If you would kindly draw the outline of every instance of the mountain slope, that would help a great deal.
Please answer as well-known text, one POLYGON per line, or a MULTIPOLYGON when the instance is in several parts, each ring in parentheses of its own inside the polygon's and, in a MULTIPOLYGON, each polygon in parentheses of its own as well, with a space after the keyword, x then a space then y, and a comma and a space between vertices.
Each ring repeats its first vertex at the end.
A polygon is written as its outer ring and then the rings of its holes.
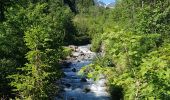
POLYGON ((103 2, 98 0, 94 0, 95 5, 105 7, 113 8, 115 4, 115 2, 109 3, 110 4, 106 4, 103 2))
POLYGON ((108 3, 107 7, 112 8, 115 6, 115 2, 113 2, 109 4, 108 3))

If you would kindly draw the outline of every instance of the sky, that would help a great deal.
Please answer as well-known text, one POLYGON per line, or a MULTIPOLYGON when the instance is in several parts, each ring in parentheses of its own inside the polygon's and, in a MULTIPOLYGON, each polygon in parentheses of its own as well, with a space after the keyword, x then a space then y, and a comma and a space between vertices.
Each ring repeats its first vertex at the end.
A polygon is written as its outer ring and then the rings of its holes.
POLYGON ((108 4, 114 2, 116 0, 98 0, 104 2, 106 4, 108 4))

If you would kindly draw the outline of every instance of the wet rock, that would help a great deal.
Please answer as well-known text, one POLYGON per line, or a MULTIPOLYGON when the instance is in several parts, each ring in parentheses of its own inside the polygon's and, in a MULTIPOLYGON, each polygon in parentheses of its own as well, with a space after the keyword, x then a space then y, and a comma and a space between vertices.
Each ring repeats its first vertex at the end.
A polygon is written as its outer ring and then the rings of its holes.
POLYGON ((63 66, 68 67, 73 63, 64 61, 63 64, 63 66))
POLYGON ((72 71, 75 72, 76 72, 76 68, 73 68, 72 71))
POLYGON ((64 85, 68 88, 72 87, 71 86, 71 84, 67 83, 64 85))
POLYGON ((69 66, 63 66, 63 68, 72 68, 69 66))
POLYGON ((74 57, 77 57, 81 54, 77 52, 73 52, 75 53, 72 53, 73 58, 74 57))
POLYGON ((79 54, 82 56, 85 56, 85 54, 83 53, 79 54))
POLYGON ((73 97, 72 97, 68 100, 77 100, 73 97))
POLYGON ((83 82, 87 82, 86 78, 81 78, 81 80, 79 81, 83 82))
POLYGON ((80 51, 77 47, 77 49, 75 49, 75 52, 79 52, 80 51))
POLYGON ((63 72, 60 74, 64 77, 66 77, 66 74, 63 72))
POLYGON ((90 92, 91 90, 91 89, 86 87, 83 91, 86 93, 90 92))

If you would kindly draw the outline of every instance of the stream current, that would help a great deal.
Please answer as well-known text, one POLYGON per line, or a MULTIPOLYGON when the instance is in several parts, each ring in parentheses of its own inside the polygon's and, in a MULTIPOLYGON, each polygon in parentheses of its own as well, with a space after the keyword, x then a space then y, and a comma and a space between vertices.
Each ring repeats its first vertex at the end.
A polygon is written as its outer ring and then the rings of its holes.
POLYGON ((65 75, 66 76, 60 79, 60 84, 63 88, 63 92, 60 93, 59 96, 56 97, 56 100, 110 100, 110 98, 109 93, 105 90, 107 90, 107 87, 105 85, 106 81, 104 77, 102 79, 102 77, 97 81, 92 80, 94 79, 87 79, 86 77, 79 75, 78 74, 78 73, 82 67, 92 63, 92 60, 96 57, 96 53, 92 52, 90 49, 90 45, 86 45, 82 46, 71 46, 69 47, 73 49, 72 56, 65 61, 64 62, 62 66, 62 69, 65 75))

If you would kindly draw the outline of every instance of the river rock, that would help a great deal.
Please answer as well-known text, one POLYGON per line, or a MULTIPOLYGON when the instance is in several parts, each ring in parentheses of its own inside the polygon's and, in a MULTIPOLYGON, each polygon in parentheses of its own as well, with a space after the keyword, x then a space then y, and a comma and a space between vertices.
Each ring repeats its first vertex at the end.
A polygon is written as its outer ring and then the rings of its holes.
POLYGON ((72 53, 73 58, 74 57, 77 57, 81 54, 77 52, 73 52, 75 53, 72 53))
POLYGON ((79 81, 83 82, 87 82, 87 79, 85 78, 81 78, 81 80, 79 81))
POLYGON ((83 53, 79 54, 82 56, 85 56, 85 54, 83 53))
POLYGON ((79 52, 81 50, 77 48, 76 47, 75 52, 79 52))
POLYGON ((71 57, 69 56, 67 56, 66 59, 71 59, 71 57))
POLYGON ((68 100, 76 100, 76 98, 72 97, 68 100))
POLYGON ((83 91, 86 93, 90 92, 91 90, 91 89, 86 87, 86 89, 85 87, 83 91))
POLYGON ((68 88, 72 87, 71 86, 71 84, 67 83, 64 85, 68 88))
POLYGON ((67 67, 71 65, 73 63, 64 61, 63 64, 66 68, 67 67))
POLYGON ((75 72, 76 72, 76 68, 73 68, 72 71, 75 72))

